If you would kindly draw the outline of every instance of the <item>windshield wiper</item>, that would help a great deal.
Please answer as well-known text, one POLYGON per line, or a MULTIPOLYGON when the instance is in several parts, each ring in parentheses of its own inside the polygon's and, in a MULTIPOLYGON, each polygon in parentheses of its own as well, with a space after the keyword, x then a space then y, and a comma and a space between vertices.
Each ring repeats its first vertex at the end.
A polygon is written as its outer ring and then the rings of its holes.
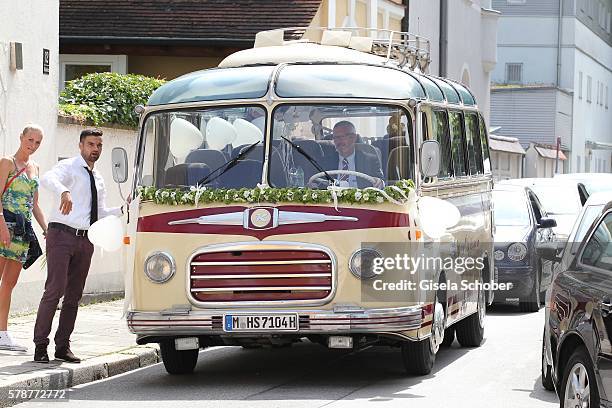
POLYGON ((217 168, 204 177, 198 181, 197 185, 204 185, 211 182, 215 180, 234 166, 251 151, 253 150, 255 146, 262 142, 261 141, 257 141, 244 149, 234 158, 217 168), (220 170, 218 174, 213 177, 211 176, 220 170))
POLYGON ((290 144, 294 148, 301 154, 320 172, 324 173, 325 176, 332 185, 337 181, 331 177, 322 167, 319 163, 298 145, 289 139, 281 135, 280 137, 290 144))

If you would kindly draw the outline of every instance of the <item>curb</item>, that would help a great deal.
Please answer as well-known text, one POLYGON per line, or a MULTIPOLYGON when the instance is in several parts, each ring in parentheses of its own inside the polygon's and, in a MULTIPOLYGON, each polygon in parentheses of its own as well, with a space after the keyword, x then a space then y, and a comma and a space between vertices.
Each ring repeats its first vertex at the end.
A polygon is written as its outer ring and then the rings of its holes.
POLYGON ((36 393, 42 395, 41 390, 63 390, 77 385, 84 384, 110 377, 161 362, 159 348, 151 345, 134 347, 114 353, 88 359, 76 364, 65 363, 54 367, 51 363, 48 368, 13 376, 11 384, 0 384, 0 408, 9 407, 36 397, 36 393), (9 395, 9 390, 21 390, 19 397, 9 395))

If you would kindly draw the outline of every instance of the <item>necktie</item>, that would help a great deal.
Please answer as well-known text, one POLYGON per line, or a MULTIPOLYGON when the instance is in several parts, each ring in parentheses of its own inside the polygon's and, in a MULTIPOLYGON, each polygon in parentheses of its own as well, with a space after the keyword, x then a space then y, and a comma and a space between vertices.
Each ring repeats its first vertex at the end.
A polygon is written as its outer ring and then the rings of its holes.
MULTIPOLYGON (((345 158, 343 158, 342 165, 342 170, 347 171, 349 170, 349 164, 347 159, 345 158)), ((349 175, 345 173, 344 173, 340 175, 339 181, 348 181, 349 177, 349 175)))
POLYGON ((98 205, 97 190, 93 173, 89 168, 89 167, 84 166, 89 175, 90 181, 90 187, 92 200, 91 201, 90 221, 90 225, 98 220, 98 205))

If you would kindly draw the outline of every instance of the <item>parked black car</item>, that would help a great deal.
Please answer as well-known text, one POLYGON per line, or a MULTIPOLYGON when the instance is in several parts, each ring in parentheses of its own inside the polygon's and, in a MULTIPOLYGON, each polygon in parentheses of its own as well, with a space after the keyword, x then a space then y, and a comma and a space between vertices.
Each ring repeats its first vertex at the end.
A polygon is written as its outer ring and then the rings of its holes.
MULTIPOLYGON (((559 262, 554 278, 546 297, 546 316, 542 349, 542 383, 546 389, 556 390, 561 402, 561 407, 612 407, 612 345, 611 341, 612 329, 612 200, 608 200, 606 204, 592 223, 592 217, 582 217, 582 221, 589 223, 584 238, 576 249, 572 249, 573 243, 568 242, 560 259, 557 254, 554 247, 549 248, 543 247, 539 249, 541 256, 559 262)), ((583 226, 576 224, 573 231, 579 231, 583 226)))
POLYGON ((501 183, 496 185, 493 194, 495 233, 495 250, 494 254, 497 283, 512 283, 512 289, 495 292, 494 300, 497 303, 518 298, 520 310, 526 312, 537 312, 552 278, 552 261, 542 260, 536 252, 536 247, 540 245, 555 242, 555 235, 552 228, 556 226, 556 221, 548 217, 535 193, 528 187, 501 183))

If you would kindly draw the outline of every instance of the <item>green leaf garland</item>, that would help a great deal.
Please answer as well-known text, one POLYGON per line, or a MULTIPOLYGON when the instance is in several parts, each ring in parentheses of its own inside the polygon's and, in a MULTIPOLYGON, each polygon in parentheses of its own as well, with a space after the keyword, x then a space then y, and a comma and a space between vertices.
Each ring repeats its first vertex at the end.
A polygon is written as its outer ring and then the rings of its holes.
MULTIPOLYGON (((334 204, 332 191, 306 188, 278 188, 270 187, 262 188, 216 189, 192 187, 188 190, 182 189, 166 189, 149 186, 137 188, 142 201, 151 201, 161 205, 184 205, 193 206, 218 203, 227 204, 285 203, 308 204, 334 204)), ((336 195, 338 204, 381 204, 388 201, 381 192, 374 189, 344 188, 346 189, 338 189, 336 195)), ((385 187, 384 192, 397 201, 404 201, 406 196, 415 188, 412 180, 401 180, 394 185, 385 187)))

